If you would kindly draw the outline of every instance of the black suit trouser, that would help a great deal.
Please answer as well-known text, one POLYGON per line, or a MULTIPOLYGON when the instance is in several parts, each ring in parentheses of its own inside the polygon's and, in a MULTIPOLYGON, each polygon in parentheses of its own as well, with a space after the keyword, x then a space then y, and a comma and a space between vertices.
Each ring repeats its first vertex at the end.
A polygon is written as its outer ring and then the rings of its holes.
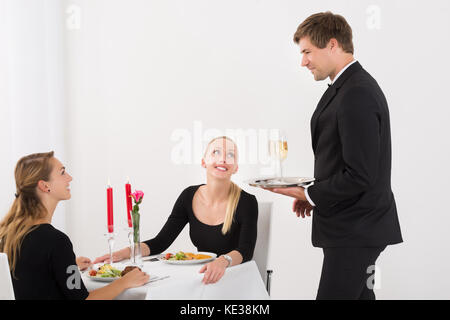
POLYGON ((323 248, 324 256, 321 278, 317 295, 317 300, 336 300, 340 299, 347 300, 375 300, 375 295, 373 291, 375 271, 375 263, 379 255, 386 248, 385 247, 357 248, 323 248))

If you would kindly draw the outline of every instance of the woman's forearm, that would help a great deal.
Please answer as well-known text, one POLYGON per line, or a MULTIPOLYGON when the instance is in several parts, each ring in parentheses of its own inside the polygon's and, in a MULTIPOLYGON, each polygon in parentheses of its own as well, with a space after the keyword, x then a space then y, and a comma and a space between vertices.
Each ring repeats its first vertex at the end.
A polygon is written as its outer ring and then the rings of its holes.
POLYGON ((127 289, 125 283, 122 279, 119 279, 106 286, 89 292, 89 296, 85 299, 88 300, 111 300, 118 296, 120 294, 126 289, 127 289))
POLYGON ((149 256, 150 254, 150 250, 149 246, 145 243, 141 243, 141 253, 143 257, 145 256, 149 256))
POLYGON ((237 265, 242 263, 243 259, 243 258, 240 252, 236 250, 233 250, 226 255, 228 255, 232 258, 232 262, 231 266, 237 265))

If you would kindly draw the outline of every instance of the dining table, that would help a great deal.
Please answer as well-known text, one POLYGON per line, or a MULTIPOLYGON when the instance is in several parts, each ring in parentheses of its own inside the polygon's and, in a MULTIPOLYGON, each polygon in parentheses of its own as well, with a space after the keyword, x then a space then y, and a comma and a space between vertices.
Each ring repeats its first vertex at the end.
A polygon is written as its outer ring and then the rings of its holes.
MULTIPOLYGON (((202 281, 204 274, 199 272, 202 267, 205 263, 185 264, 179 263, 173 264, 160 258, 162 256, 151 256, 143 258, 141 267, 144 272, 150 275, 149 282, 142 286, 125 290, 115 299, 119 300, 230 300, 268 300, 269 296, 256 264, 253 260, 227 268, 224 275, 218 282, 211 284, 204 284, 202 281)), ((82 279, 89 292, 103 287, 111 283, 90 277, 88 270, 82 273, 82 279)), ((111 265, 120 270, 131 264, 128 260, 116 263, 111 265)), ((98 268, 98 264, 92 268, 98 268)))

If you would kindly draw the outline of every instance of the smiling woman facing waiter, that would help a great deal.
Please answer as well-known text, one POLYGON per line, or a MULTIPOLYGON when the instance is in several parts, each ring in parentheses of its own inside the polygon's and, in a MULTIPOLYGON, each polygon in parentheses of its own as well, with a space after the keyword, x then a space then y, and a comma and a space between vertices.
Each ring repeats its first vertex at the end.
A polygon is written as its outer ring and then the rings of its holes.
MULTIPOLYGON (((190 186, 180 194, 166 223, 156 237, 141 244, 142 256, 159 254, 168 248, 188 223, 190 227, 190 237, 197 250, 216 253, 219 257, 201 268, 198 272, 205 273, 203 280, 204 284, 215 283, 224 275, 226 268, 252 259, 256 242, 257 232, 258 206, 256 197, 244 191, 231 181, 231 176, 238 171, 238 157, 236 144, 229 137, 218 137, 209 142, 202 160, 202 167, 206 170, 207 180, 206 184, 190 186)), ((113 261, 120 261, 130 257, 130 248, 125 248, 113 253, 113 261)), ((98 258, 93 262, 109 261, 109 254, 98 258)))
POLYGON ((149 280, 149 276, 140 270, 136 269, 105 287, 88 292, 79 274, 78 267, 82 269, 87 267, 90 263, 89 259, 81 257, 76 259, 71 241, 64 233, 54 228, 51 223, 54 212, 59 202, 71 198, 70 187, 71 177, 59 160, 55 158, 53 152, 32 154, 19 159, 15 169, 16 190, 15 199, 8 213, 0 223, 0 251, 7 254, 11 271, 14 293, 17 300, 27 299, 39 300, 56 299, 60 300, 107 299, 113 299, 126 289, 143 285, 149 280), (79 280, 78 285, 71 285, 75 275, 79 280))

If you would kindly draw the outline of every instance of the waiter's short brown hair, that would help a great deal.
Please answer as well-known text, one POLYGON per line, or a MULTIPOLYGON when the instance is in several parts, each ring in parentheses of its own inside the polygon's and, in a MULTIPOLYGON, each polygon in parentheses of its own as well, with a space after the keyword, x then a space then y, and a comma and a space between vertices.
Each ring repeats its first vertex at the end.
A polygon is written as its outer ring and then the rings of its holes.
POLYGON ((310 16, 299 25, 294 35, 294 42, 298 44, 303 37, 308 37, 313 45, 322 49, 326 47, 331 38, 335 38, 343 50, 348 53, 354 53, 354 49, 352 39, 352 30, 345 18, 340 15, 334 14, 329 11, 325 12, 317 13, 310 16))

